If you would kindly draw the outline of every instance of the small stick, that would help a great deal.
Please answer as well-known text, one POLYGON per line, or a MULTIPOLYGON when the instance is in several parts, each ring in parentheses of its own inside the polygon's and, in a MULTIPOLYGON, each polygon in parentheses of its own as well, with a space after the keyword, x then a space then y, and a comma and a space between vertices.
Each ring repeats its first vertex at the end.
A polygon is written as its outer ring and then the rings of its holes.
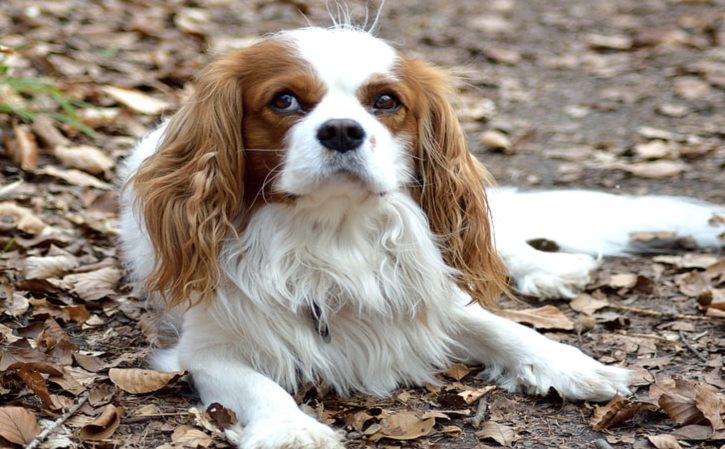
POLYGON ((682 330, 679 331, 679 336, 681 340, 688 350, 690 350, 697 358, 706 363, 709 361, 709 360, 693 347, 686 337, 682 330))
POLYGON ((702 316, 660 312, 655 310, 639 308, 630 306, 614 304, 609 304, 604 307, 612 309, 625 311, 645 315, 652 316, 665 317, 673 319, 685 320, 702 321, 722 320, 724 318, 712 316, 702 316))
POLYGON ((24 449, 35 449, 54 431, 81 408, 85 404, 88 399, 90 394, 90 389, 83 397, 65 413, 61 416, 48 427, 38 434, 24 449))
POLYGON ((479 429, 480 425, 484 418, 484 416, 487 410, 487 404, 485 400, 485 396, 479 399, 476 412, 473 417, 467 418, 466 417, 465 421, 471 424, 474 428, 479 429))

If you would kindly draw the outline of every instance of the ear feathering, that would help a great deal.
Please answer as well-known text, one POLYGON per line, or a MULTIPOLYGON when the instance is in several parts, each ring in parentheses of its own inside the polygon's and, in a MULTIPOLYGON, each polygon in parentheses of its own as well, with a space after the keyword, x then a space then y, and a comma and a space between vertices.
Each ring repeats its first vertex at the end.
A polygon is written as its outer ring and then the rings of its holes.
POLYGON ((509 294, 505 267, 495 251, 491 221, 484 186, 492 184, 492 178, 483 165, 469 152, 462 129, 449 99, 453 94, 447 75, 442 71, 418 60, 402 58, 401 65, 404 80, 422 94, 413 111, 417 115, 418 133, 415 151, 415 160, 418 185, 413 189, 421 206, 427 215, 432 231, 440 237, 445 261, 460 272, 459 286, 483 306, 494 308, 501 293, 509 294))
POLYGON ((220 274, 217 259, 223 241, 235 228, 234 222, 240 212, 244 190, 244 158, 241 130, 242 111, 241 84, 238 67, 243 58, 241 51, 209 65, 199 76, 195 91, 191 98, 169 122, 158 150, 143 163, 132 181, 142 209, 146 228, 152 243, 156 257, 153 270, 146 280, 147 290, 162 294, 170 307, 183 302, 209 299, 219 282, 220 274))

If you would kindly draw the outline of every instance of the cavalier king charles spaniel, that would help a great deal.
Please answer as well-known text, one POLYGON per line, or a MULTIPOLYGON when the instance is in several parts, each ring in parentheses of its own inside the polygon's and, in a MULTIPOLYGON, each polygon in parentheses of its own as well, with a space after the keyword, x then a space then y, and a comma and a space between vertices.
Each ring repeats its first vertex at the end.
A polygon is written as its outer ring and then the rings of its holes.
POLYGON ((301 412, 290 393, 305 383, 324 381, 341 394, 356 392, 383 397, 399 386, 437 384, 436 375, 455 361, 484 365, 486 375, 505 391, 545 394, 552 388, 565 399, 602 401, 628 392, 628 370, 604 365, 571 346, 559 343, 490 312, 511 276, 521 292, 538 297, 572 296, 586 281, 597 260, 592 255, 627 251, 627 232, 655 225, 694 234, 704 245, 716 244, 716 232, 706 226, 712 212, 706 205, 669 198, 638 199, 587 192, 521 193, 511 189, 484 189, 491 176, 470 152, 451 103, 452 91, 445 73, 425 62, 401 54, 381 39, 348 26, 285 31, 215 61, 200 74, 192 96, 174 116, 140 142, 126 161, 122 207, 122 241, 129 271, 150 296, 162 299, 171 313, 181 317, 178 344, 157 353, 153 364, 159 369, 188 371, 205 404, 219 402, 235 411, 243 428, 238 439, 240 448, 343 448, 340 433, 301 412), (535 250, 526 240, 544 235, 574 253, 554 253, 535 250), (611 206, 626 224, 610 219, 584 226, 576 220, 611 206))

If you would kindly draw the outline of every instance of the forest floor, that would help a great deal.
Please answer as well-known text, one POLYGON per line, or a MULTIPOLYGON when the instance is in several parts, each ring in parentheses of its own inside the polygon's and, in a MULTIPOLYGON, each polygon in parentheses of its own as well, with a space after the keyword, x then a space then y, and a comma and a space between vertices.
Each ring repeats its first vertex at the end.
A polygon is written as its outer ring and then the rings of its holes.
MULTIPOLYGON (((158 338, 142 302, 122 275, 118 246, 117 167, 137 139, 150 130, 188 94, 193 76, 217 54, 252 43, 265 33, 313 24, 329 25, 328 13, 323 0, 167 1, 3 0, 0 16, 0 347, 0 448, 27 443, 59 417, 68 417, 39 444, 44 448, 109 447, 229 447, 219 430, 223 414, 199 410, 198 398, 187 382, 154 374, 140 383, 137 374, 158 338), (130 393, 150 382, 149 393, 130 393)), ((460 76, 458 110, 474 151, 501 184, 527 187, 591 188, 608 192, 677 194, 725 204, 725 3, 721 0, 617 0, 600 2, 569 0, 395 0, 386 3, 378 34, 409 54, 426 58, 460 76)), ((584 293, 574 300, 503 304, 510 309, 549 307, 529 312, 529 322, 552 338, 576 345, 604 362, 630 367, 634 372, 633 396, 605 404, 563 402, 555 394, 542 398, 507 393, 487 386, 476 367, 455 366, 441 377, 441 387, 399 389, 387 400, 361 396, 341 398, 321 387, 305 389, 298 399, 322 420, 347 431, 351 447, 470 448, 685 447, 720 448, 725 444, 723 358, 725 343, 725 260, 721 254, 697 250, 684 243, 673 254, 606 259, 584 293), (483 423, 470 419, 479 411, 483 423)), ((350 2, 355 17, 362 17, 362 2, 350 2)))

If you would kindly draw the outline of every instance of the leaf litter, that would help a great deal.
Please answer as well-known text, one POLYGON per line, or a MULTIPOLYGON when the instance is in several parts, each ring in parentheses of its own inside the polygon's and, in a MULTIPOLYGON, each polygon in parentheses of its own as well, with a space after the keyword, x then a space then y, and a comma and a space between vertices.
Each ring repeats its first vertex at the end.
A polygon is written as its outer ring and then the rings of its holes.
MULTIPOLYGON (((149 131, 188 94, 193 76, 219 51, 253 43, 266 33, 307 24, 297 11, 302 10, 313 23, 328 24, 324 1, 253 1, 243 9, 225 0, 190 7, 173 2, 146 4, 114 0, 80 6, 73 0, 33 3, 9 0, 0 17, 5 34, 0 52, 13 77, 49 78, 75 109, 76 117, 62 116, 64 106, 48 97, 0 88, 0 101, 20 108, 30 101, 49 110, 30 119, 0 111, 0 345, 0 396, 0 436, 14 445, 29 444, 42 429, 51 429, 43 447, 82 447, 87 443, 144 447, 227 447, 222 431, 237 419, 222 403, 200 411, 194 392, 177 374, 144 370, 150 344, 169 344, 149 330, 151 319, 133 290, 123 279, 116 242, 118 222, 115 170, 136 138, 149 131)), ((380 32, 406 49, 466 75, 466 83, 459 83, 459 113, 475 150, 501 183, 537 187, 569 185, 641 193, 652 191, 722 201, 723 119, 716 106, 723 103, 722 33, 713 2, 677 2, 677 8, 663 8, 646 17, 623 8, 619 14, 603 2, 590 5, 589 17, 607 17, 607 27, 590 22, 584 35, 575 34, 587 17, 560 2, 497 0, 484 12, 473 2, 420 2, 419 11, 386 4, 380 32), (654 64, 659 70, 642 72, 645 64, 654 64)), ((635 240, 681 245, 689 252, 605 261, 587 290, 572 300, 523 305, 503 302, 504 315, 545 332, 551 338, 578 346, 603 361, 635 369, 634 395, 596 406, 590 414, 588 405, 510 394, 492 387, 482 367, 454 365, 439 378, 440 385, 397 390, 387 399, 336 396, 319 384, 297 399, 308 412, 346 431, 350 447, 518 447, 530 441, 548 447, 590 447, 589 441, 605 438, 617 447, 643 442, 662 449, 723 441, 722 364, 725 263, 720 255, 696 252, 666 232, 632 235, 635 240)))

